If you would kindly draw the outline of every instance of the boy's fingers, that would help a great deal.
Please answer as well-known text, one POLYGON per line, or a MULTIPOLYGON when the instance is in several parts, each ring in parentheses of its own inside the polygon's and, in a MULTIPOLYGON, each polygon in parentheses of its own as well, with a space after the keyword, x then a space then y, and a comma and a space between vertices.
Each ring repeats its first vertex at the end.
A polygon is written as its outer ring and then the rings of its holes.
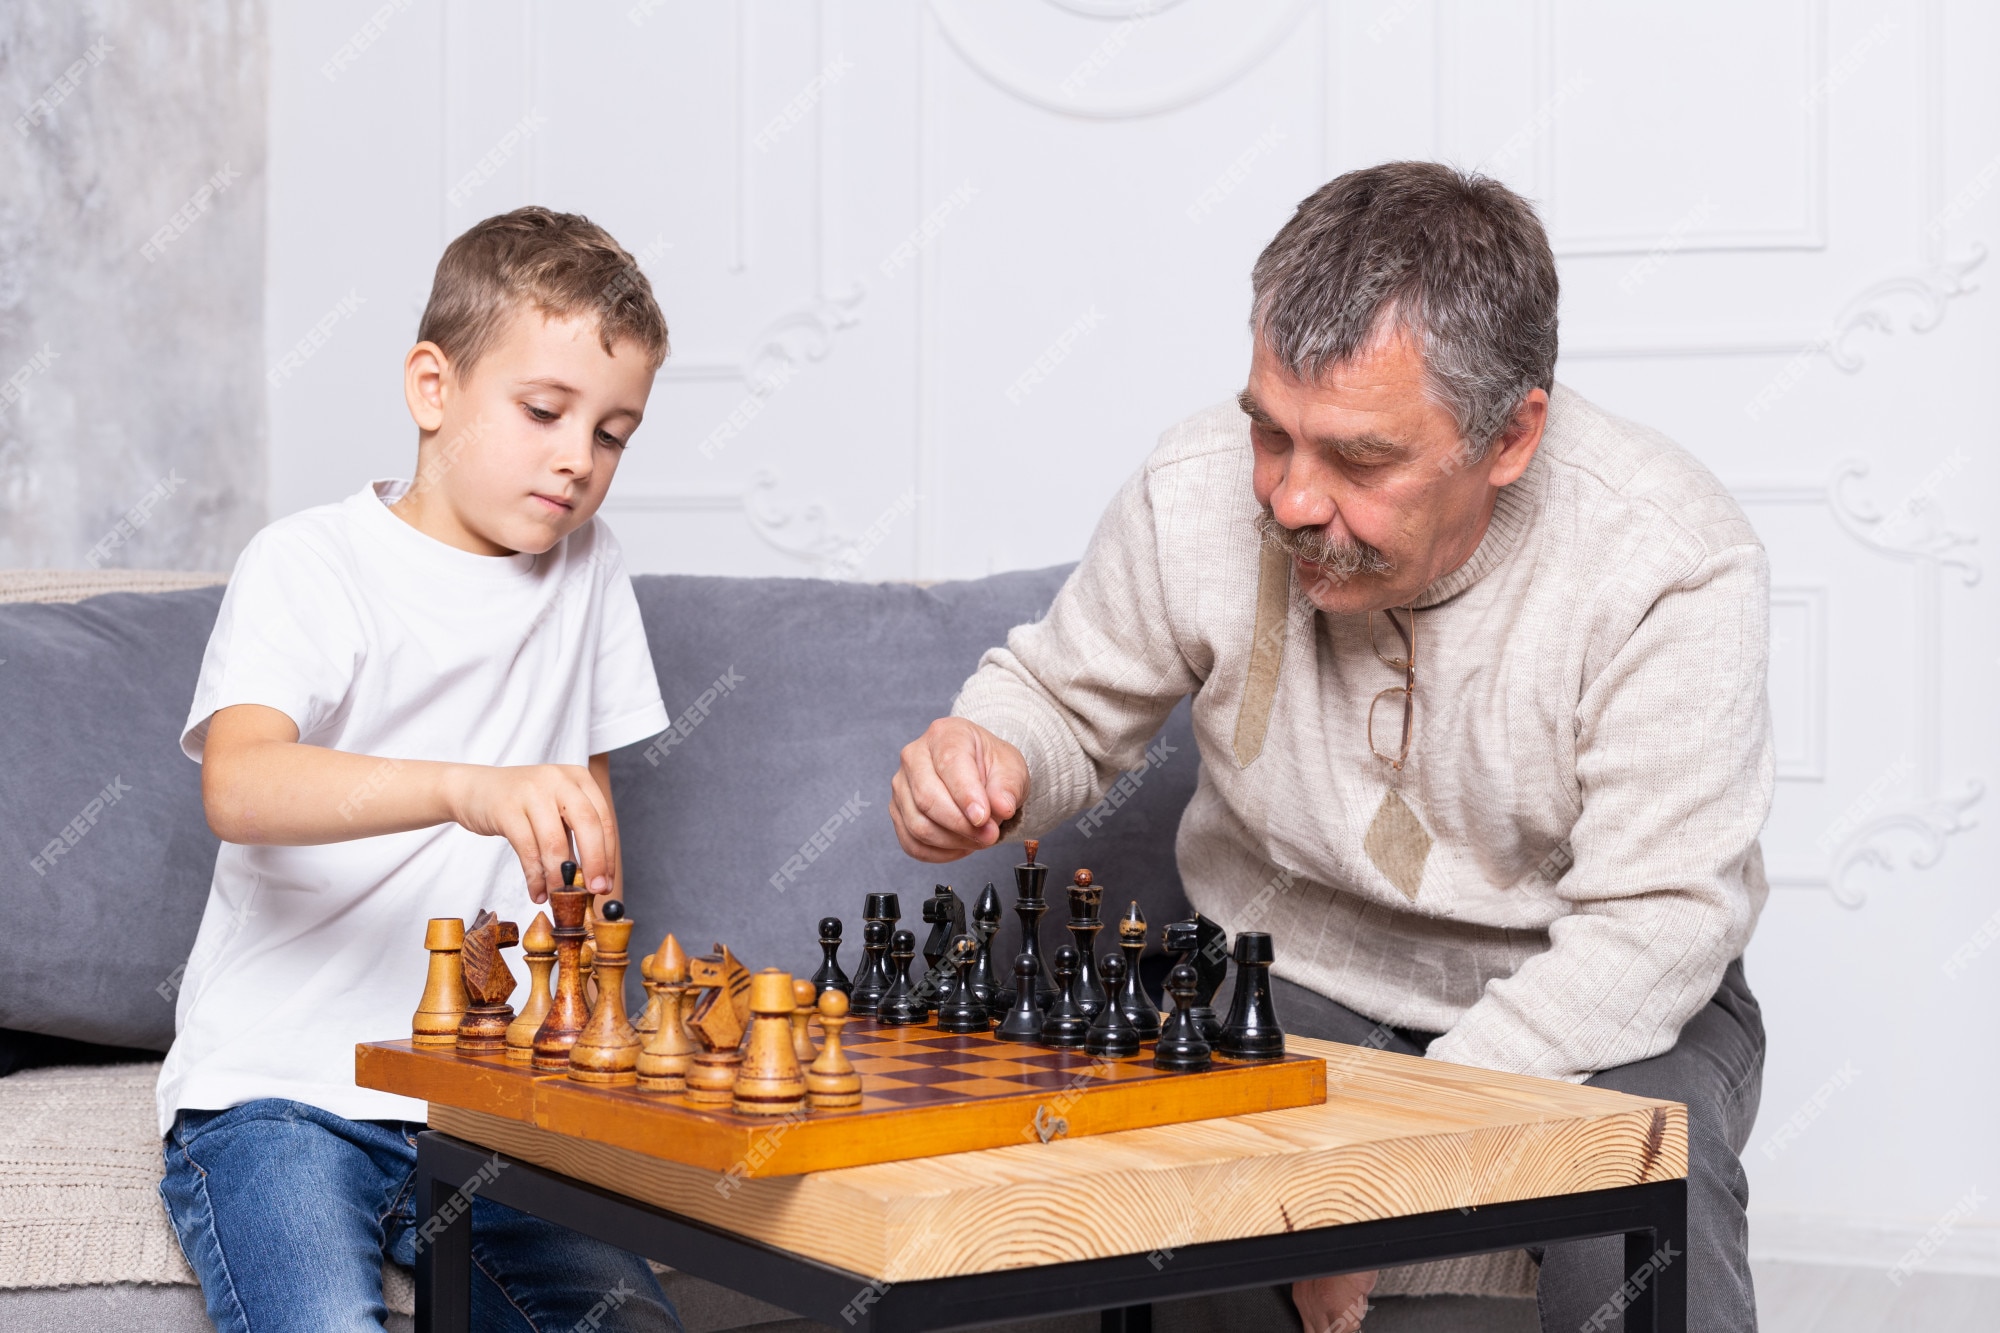
POLYGON ((597 813, 603 831, 605 863, 604 869, 605 891, 618 887, 611 882, 619 864, 620 838, 615 811, 606 792, 599 786, 594 775, 588 768, 579 770, 579 784, 597 813))
POLYGON ((562 819, 575 838, 577 855, 585 886, 595 892, 604 892, 610 889, 610 872, 613 862, 608 858, 606 829, 601 811, 585 788, 593 784, 587 780, 558 801, 562 819))
POLYGON ((547 901, 548 887, 554 880, 544 873, 540 847, 531 822, 524 818, 517 823, 501 829, 519 859, 531 901, 539 905, 547 901))
POLYGON ((533 801, 524 812, 532 827, 535 848, 543 871, 545 887, 564 887, 561 882, 561 863, 571 858, 568 834, 558 810, 553 806, 533 801))

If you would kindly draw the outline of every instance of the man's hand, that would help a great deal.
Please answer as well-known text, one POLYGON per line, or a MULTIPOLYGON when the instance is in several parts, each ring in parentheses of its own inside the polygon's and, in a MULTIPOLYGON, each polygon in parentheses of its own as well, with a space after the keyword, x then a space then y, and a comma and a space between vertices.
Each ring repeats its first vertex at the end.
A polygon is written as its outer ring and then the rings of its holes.
POLYGON ((610 868, 618 865, 618 838, 613 810, 588 767, 552 764, 501 767, 453 764, 444 775, 444 795, 452 819, 474 833, 506 837, 519 858, 532 901, 542 904, 552 889, 561 888, 560 863, 572 859, 568 834, 575 834, 576 859, 586 872, 585 886, 599 895, 611 891, 610 868))
POLYGON ((1027 797, 1028 775, 1025 760, 1017 748, 964 718, 943 718, 932 723, 925 734, 902 749, 900 770, 892 780, 891 814, 902 849, 916 860, 935 863, 951 861, 998 842, 1000 824, 1017 813, 1027 797))
POLYGON ((1293 1283, 1292 1295, 1306 1333, 1358 1333, 1369 1307, 1367 1297, 1376 1284, 1379 1272, 1369 1271, 1293 1283))

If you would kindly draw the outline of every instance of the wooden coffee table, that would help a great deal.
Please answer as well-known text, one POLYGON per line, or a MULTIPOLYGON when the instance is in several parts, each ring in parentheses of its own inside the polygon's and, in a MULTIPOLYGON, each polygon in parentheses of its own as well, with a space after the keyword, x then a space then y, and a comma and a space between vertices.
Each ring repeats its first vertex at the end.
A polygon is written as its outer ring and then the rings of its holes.
POLYGON ((434 1104, 418 1150, 417 1328, 425 1333, 459 1333, 470 1328, 470 1212, 465 1195, 479 1194, 839 1328, 890 1331, 943 1329, 1101 1309, 1107 1330, 1148 1328, 1152 1301, 1611 1234, 1625 1236, 1625 1284, 1603 1295, 1634 1333, 1685 1333, 1687 1116, 1681 1104, 1296 1037, 1290 1049, 1327 1060, 1326 1104, 1071 1139, 1051 1132, 1060 1116, 1042 1112, 1015 1146, 763 1179, 693 1167, 484 1113, 434 1104))

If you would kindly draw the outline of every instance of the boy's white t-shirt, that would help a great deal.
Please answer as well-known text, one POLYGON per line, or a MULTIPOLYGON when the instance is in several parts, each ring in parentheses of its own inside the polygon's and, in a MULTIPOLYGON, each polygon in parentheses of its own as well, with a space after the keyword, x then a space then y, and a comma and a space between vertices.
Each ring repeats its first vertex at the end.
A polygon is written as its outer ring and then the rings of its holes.
MULTIPOLYGON (((307 744, 382 757, 385 776, 399 759, 497 765, 574 764, 662 731, 668 723, 634 594, 615 538, 595 516, 546 553, 486 557, 445 545, 389 512, 409 483, 379 480, 341 502, 308 509, 261 529, 239 557, 212 633, 180 745, 199 762, 212 713, 229 705, 259 703, 287 714, 307 744)), ((424 1103, 355 1086, 354 1045, 407 1036, 428 970, 424 925, 430 917, 472 918, 483 907, 526 928, 534 913, 518 858, 507 841, 449 824, 316 846, 221 845, 203 920, 179 986, 175 1038, 155 1094, 163 1136, 178 1109, 220 1109, 263 1097, 291 1098, 352 1119, 423 1119, 424 1103)), ((365 781, 348 798, 359 811, 373 794, 365 781)))

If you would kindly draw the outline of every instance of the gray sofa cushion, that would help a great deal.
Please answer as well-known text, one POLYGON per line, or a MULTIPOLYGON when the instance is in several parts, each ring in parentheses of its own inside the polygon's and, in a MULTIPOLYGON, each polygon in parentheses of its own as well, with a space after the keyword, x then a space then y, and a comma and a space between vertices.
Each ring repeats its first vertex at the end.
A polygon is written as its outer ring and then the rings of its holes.
MULTIPOLYGON (((694 952, 725 942, 750 966, 808 972, 818 965, 815 922, 830 914, 846 921, 842 960, 850 974, 858 967, 861 895, 874 889, 899 892, 907 926, 924 939, 919 905, 937 882, 951 883, 972 903, 986 882, 997 883, 1006 911, 1000 946, 1004 957, 1018 950, 1011 867, 1021 859, 1018 841, 942 867, 912 862, 896 844, 886 806, 900 748, 944 712, 983 651, 1046 610, 1069 571, 1067 565, 928 587, 793 580, 640 576, 633 579, 669 716, 688 729, 612 755, 613 785, 625 847, 627 896, 648 950, 670 929, 694 952), (706 715, 688 715, 711 689, 706 715), (715 690, 732 672, 741 682, 715 690)), ((1078 866, 1089 866, 1107 887, 1105 915, 1138 897, 1154 929, 1187 911, 1173 852, 1180 813, 1192 793, 1198 768, 1185 704, 1162 733, 1174 753, 1140 783, 1134 797, 1085 837, 1071 820, 1046 840, 1040 859, 1052 866, 1043 938, 1050 949, 1067 940, 1060 883, 1078 866)), ((1116 945, 1109 929, 1098 940, 1100 952, 1116 945)))
MULTIPOLYGON (((900 747, 945 709, 983 650, 1047 608, 1067 570, 1059 567, 933 587, 643 575, 634 580, 669 713, 678 720, 731 668, 740 677, 684 736, 630 747, 612 757, 630 900, 648 950, 670 929, 698 952, 725 941, 753 966, 816 967, 815 921, 830 913, 848 920, 847 966, 858 964, 858 906, 867 889, 898 890, 910 919, 939 879, 970 891, 996 880, 1008 902, 1018 843, 948 867, 928 868, 901 856, 887 817, 888 782, 900 747), (820 830, 825 851, 801 852, 820 830)), ((176 743, 223 590, 106 594, 72 604, 0 604, 0 910, 11 928, 0 939, 0 1027, 157 1051, 170 1044, 176 983, 204 905, 217 847, 200 807, 199 772, 176 743)), ((1087 840, 1070 825, 1047 841, 1053 881, 1086 864, 1107 884, 1107 911, 1137 896, 1155 927, 1185 910, 1173 856, 1174 832, 1198 770, 1184 708, 1165 733, 1174 754, 1087 840)), ((1052 947, 1062 935, 1060 894, 1043 930, 1052 947)), ((1017 947, 1010 911, 1002 951, 1017 947)))
POLYGON ((198 768, 180 753, 178 738, 223 590, 214 586, 186 591, 108 594, 72 604, 0 604, 0 810, 0 914, 9 926, 0 940, 0 1026, 119 1046, 164 1050, 171 1041, 177 972, 193 943, 219 846, 202 814, 198 768))

